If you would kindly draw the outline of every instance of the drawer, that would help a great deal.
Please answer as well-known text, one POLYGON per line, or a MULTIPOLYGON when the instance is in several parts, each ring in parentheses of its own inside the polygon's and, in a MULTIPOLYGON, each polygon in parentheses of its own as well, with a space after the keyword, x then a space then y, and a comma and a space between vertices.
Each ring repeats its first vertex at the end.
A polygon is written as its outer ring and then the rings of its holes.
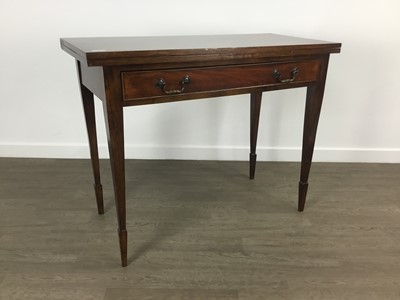
POLYGON ((310 82, 317 80, 319 68, 319 60, 304 61, 285 63, 275 63, 218 67, 177 69, 165 70, 139 71, 130 71, 122 73, 122 78, 123 100, 130 100, 148 98, 154 98, 166 96, 208 92, 215 92, 227 90, 231 90, 276 85, 286 85, 310 82))

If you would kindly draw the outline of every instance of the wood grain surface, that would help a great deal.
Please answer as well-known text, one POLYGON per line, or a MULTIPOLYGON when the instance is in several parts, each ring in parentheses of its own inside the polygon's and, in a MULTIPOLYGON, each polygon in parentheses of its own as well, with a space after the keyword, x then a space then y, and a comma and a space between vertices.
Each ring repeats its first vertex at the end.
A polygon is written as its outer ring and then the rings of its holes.
POLYGON ((91 164, 88 160, 24 159, 0 158, 0 299, 42 299, 102 299, 106 300, 149 299, 400 299, 400 184, 400 164, 341 164, 315 163, 310 175, 307 208, 304 213, 296 213, 297 181, 300 170, 300 163, 258 163, 256 180, 248 180, 248 162, 178 161, 126 160, 128 229, 130 233, 128 267, 120 268, 119 253, 114 249, 118 238, 115 233, 116 219, 109 162, 101 161, 106 215, 98 216, 92 188, 91 164))
POLYGON ((261 34, 239 34, 217 35, 169 36, 104 37, 93 37, 61 38, 60 42, 62 49, 89 66, 96 66, 115 65, 157 63, 178 61, 182 63, 186 61, 225 60, 233 57, 249 59, 259 57, 279 57, 291 55, 297 56, 304 55, 339 53, 342 44, 267 33, 261 34))

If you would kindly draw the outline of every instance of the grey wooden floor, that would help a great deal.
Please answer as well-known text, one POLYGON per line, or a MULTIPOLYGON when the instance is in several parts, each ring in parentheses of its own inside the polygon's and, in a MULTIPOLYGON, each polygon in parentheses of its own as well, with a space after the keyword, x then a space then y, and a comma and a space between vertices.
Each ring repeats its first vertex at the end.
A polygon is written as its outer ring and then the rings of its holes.
POLYGON ((400 299, 400 164, 313 164, 305 213, 296 212, 297 187, 299 163, 258 163, 255 181, 247 180, 247 162, 172 161, 127 161, 127 204, 129 243, 129 267, 120 268, 115 211, 110 173, 107 161, 102 161, 106 214, 100 217, 96 211, 89 160, 19 159, 1 158, 0 163, 0 299, 52 299, 98 299, 111 300, 134 299, 380 299, 400 299))

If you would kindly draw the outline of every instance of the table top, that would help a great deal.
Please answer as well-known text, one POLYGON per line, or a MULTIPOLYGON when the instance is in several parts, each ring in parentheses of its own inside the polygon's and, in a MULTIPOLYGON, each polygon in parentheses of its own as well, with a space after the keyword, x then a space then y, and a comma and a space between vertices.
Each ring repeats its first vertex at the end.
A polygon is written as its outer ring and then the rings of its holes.
POLYGON ((142 61, 165 62, 166 57, 186 57, 216 59, 224 55, 231 57, 262 55, 272 57, 295 55, 304 55, 336 53, 340 52, 341 44, 329 42, 272 34, 239 34, 235 35, 210 35, 176 36, 150 36, 128 37, 95 37, 61 38, 61 47, 80 61, 85 61, 89 66, 118 65, 142 61))

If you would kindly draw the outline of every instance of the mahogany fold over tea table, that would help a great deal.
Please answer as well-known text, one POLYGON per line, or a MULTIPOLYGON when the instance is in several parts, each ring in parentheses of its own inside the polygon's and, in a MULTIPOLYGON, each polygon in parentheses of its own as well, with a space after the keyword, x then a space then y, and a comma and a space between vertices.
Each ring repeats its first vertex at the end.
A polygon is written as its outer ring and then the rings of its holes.
POLYGON ((119 240, 122 266, 127 266, 127 244, 125 182, 123 108, 129 106, 162 103, 194 99, 250 93, 250 179, 254 179, 256 162, 256 147, 262 92, 273 90, 307 87, 298 204, 298 210, 303 212, 307 192, 309 175, 318 123, 323 96, 330 54, 340 52, 341 44, 270 34, 252 34, 248 35, 221 35, 199 36, 153 37, 70 38, 61 38, 61 47, 76 59, 79 80, 89 140, 91 160, 94 176, 94 185, 99 215, 104 213, 102 187, 100 180, 99 163, 93 94, 103 101, 113 179, 118 223, 119 240))

